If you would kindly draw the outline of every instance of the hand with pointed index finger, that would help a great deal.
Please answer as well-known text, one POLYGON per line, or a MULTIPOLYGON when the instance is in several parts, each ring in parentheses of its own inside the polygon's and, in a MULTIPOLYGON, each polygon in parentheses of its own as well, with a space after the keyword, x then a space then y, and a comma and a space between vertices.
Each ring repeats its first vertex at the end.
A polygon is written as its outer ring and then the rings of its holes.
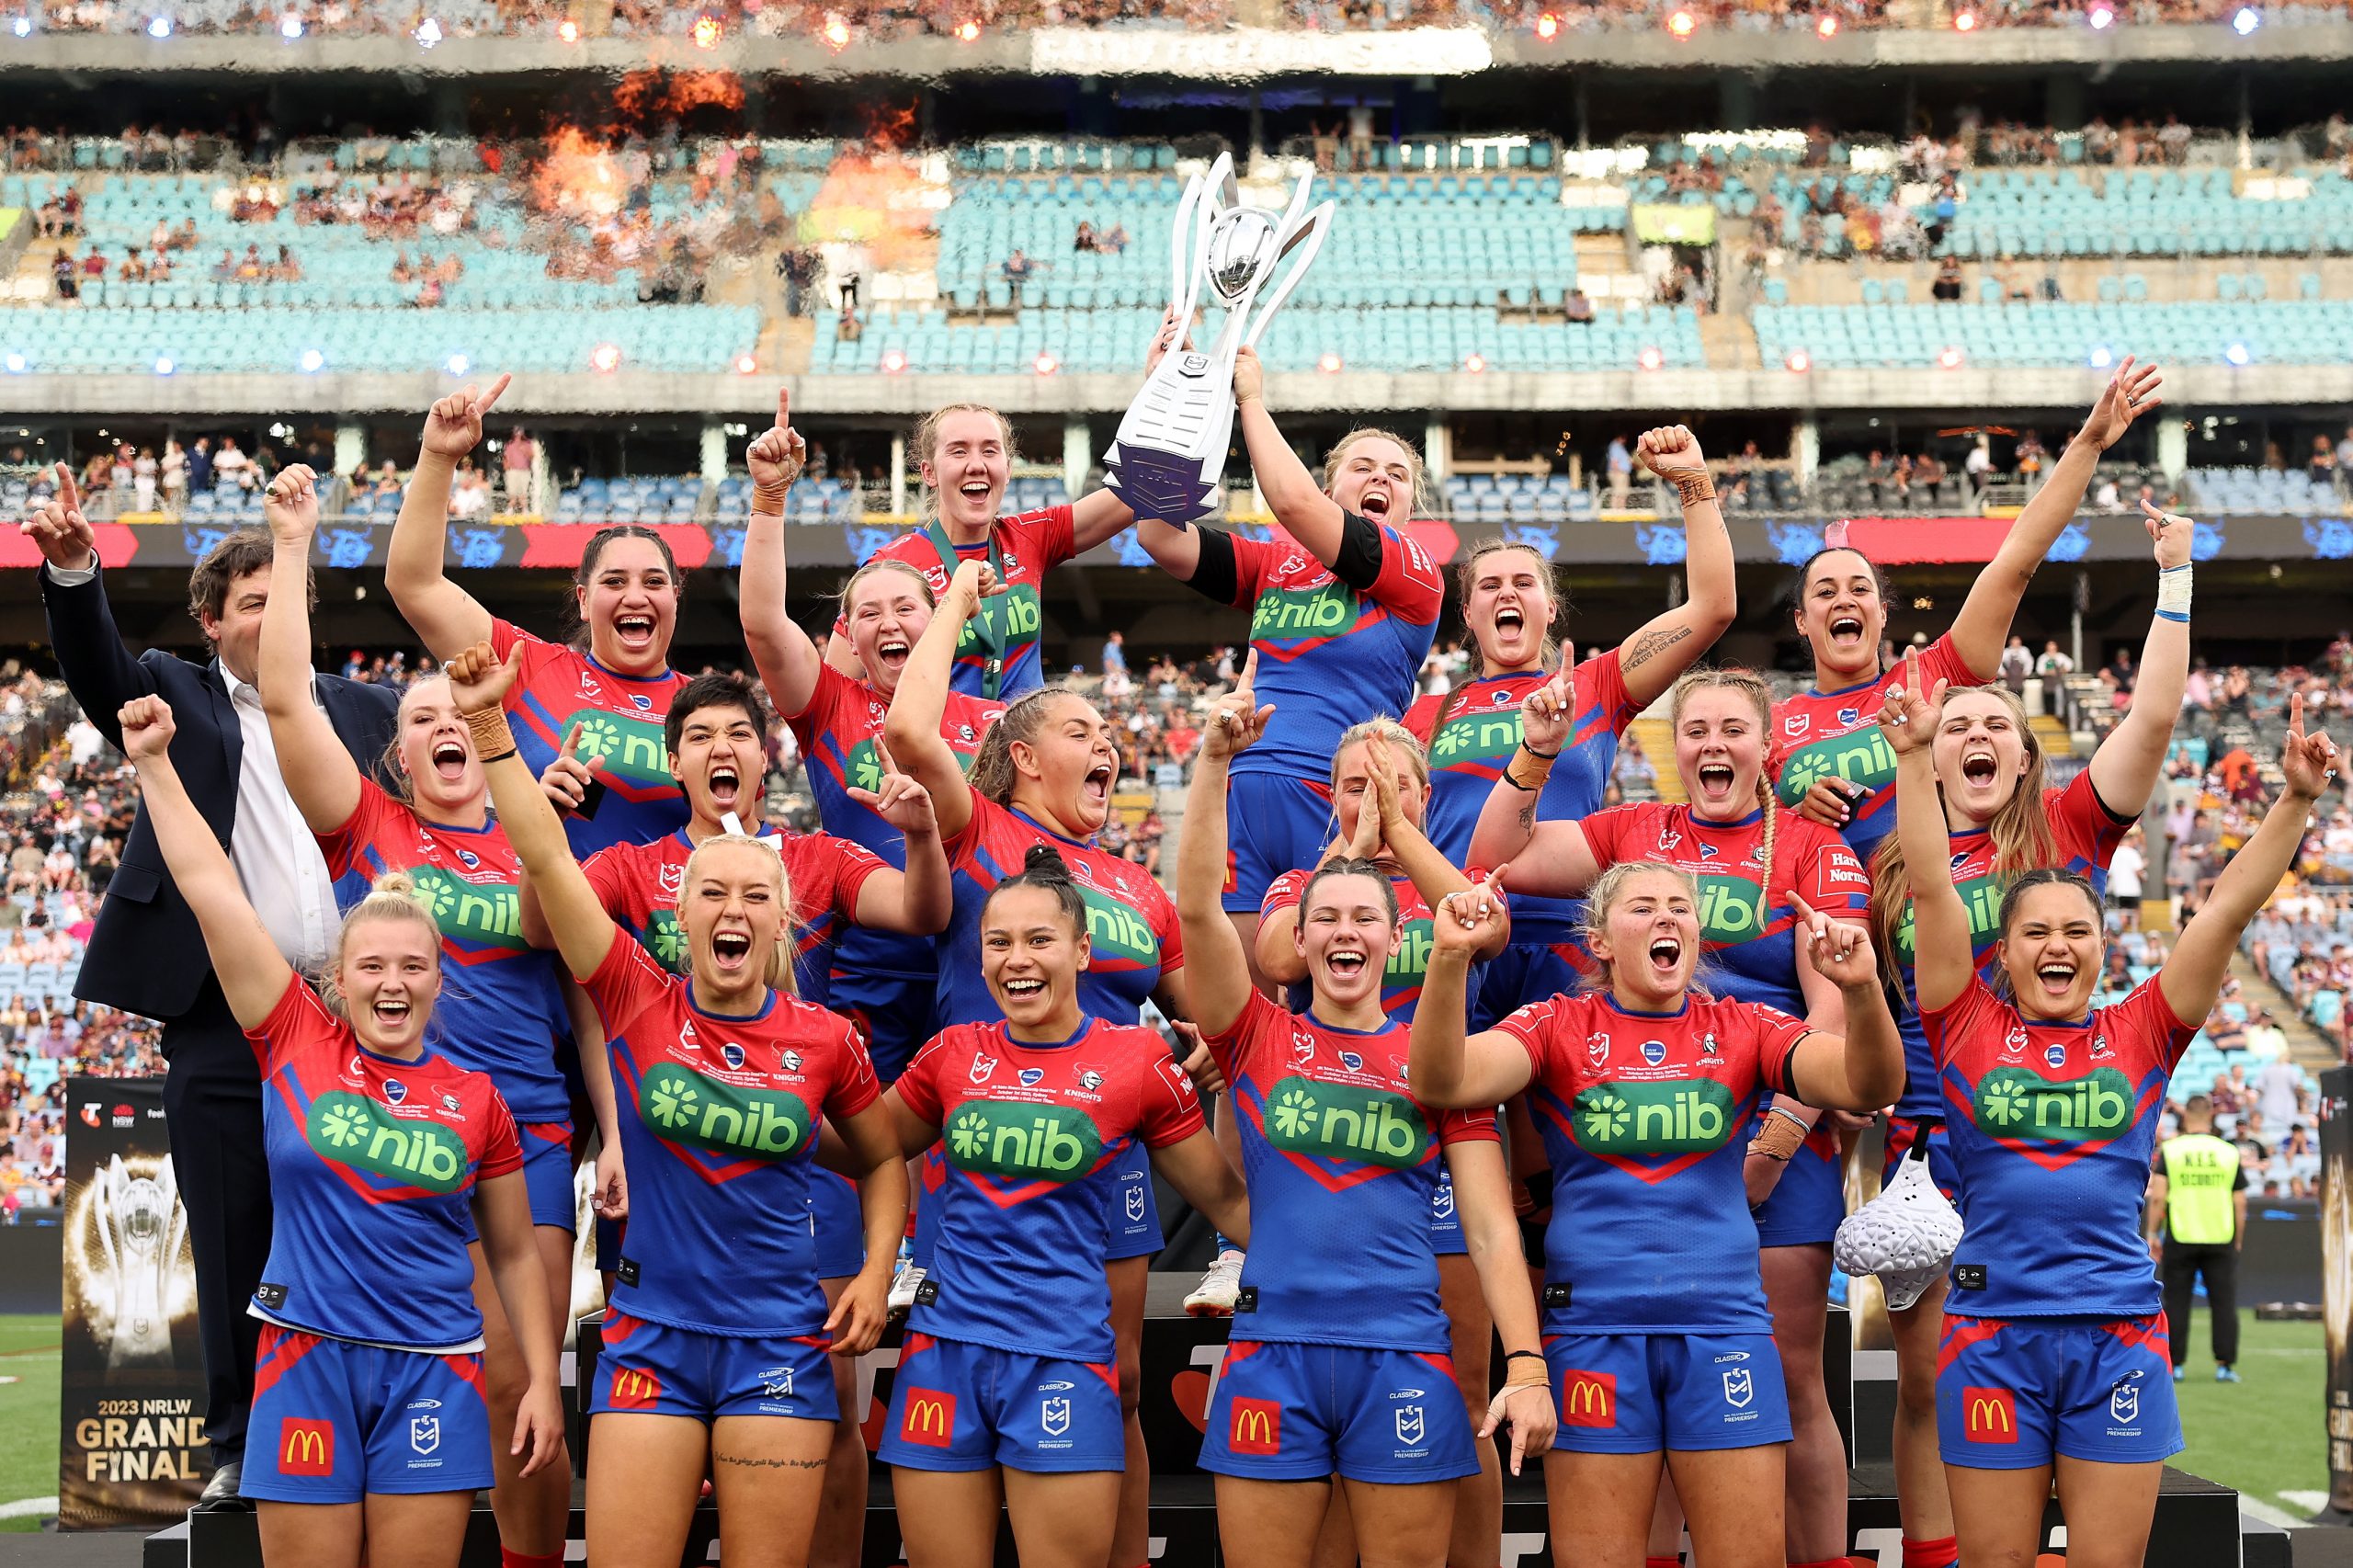
POLYGON ((560 749, 539 779, 543 792, 561 814, 575 812, 583 805, 595 780, 592 766, 576 755, 585 728, 582 722, 574 722, 560 749))
POLYGON ((773 515, 779 513, 785 494, 799 478, 805 464, 805 439, 790 426, 789 391, 779 387, 775 424, 752 442, 746 451, 746 466, 756 488, 756 509, 773 515))
POLYGON ((2195 537, 2195 523, 2190 517, 2165 511, 2144 498, 2139 503, 2144 515, 2144 525, 2154 544, 2156 562, 2161 570, 2185 565, 2189 562, 2195 537))
POLYGON ((1889 686, 1877 721, 1892 749, 1900 756, 1931 744, 1949 682, 1940 678, 1931 691, 1924 692, 1916 649, 1907 649, 1904 656, 1901 682, 1889 686))
POLYGON ((97 565, 94 530, 83 514, 80 494, 70 466, 61 461, 56 465, 57 494, 19 525, 20 535, 31 539, 48 565, 59 571, 85 571, 97 565))
POLYGON ((2281 764, 2287 793, 2307 801, 2317 801, 2327 789, 2337 768, 2336 746, 2325 732, 2305 733, 2302 694, 2299 692, 2291 697, 2289 728, 2284 742, 2281 764))
POLYGON ((511 383, 512 374, 502 374, 485 393, 472 384, 436 401, 428 412, 421 444, 425 452, 454 460, 472 451, 482 440, 483 418, 511 383))
POLYGON ((1866 927, 1814 909, 1792 892, 1791 900, 1810 960, 1818 973, 1842 987, 1870 985, 1877 981, 1876 960, 1866 927))

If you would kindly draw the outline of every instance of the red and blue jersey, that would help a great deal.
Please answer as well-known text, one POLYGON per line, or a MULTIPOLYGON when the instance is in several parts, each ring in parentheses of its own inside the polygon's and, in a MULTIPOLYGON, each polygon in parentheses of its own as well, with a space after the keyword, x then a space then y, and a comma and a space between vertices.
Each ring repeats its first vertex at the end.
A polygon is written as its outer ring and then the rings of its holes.
POLYGON ((866 1051, 846 1019, 773 991, 756 1015, 724 1017, 696 1006, 687 983, 666 972, 638 942, 616 939, 585 989, 597 1006, 607 1035, 631 1187, 631 1215, 613 1305, 632 1317, 718 1335, 793 1336, 819 1333, 827 1318, 807 1208, 820 1117, 846 1119, 871 1106, 880 1092, 866 1051))
POLYGON ((1131 1138, 1153 1149, 1166 1148, 1204 1131, 1203 1116, 1190 1081, 1155 1030, 1085 1017, 1073 1038, 1052 1045, 1016 1041, 1003 1023, 952 1025, 922 1048, 894 1085, 908 1111, 940 1129, 946 1183, 924 1200, 943 1204, 937 1249, 908 1330, 1022 1354, 1093 1362, 1111 1360, 1114 1348, 1104 1267, 1111 1234, 1099 1175, 1131 1138))
POLYGON ((1157 881, 1139 864, 1051 832, 1019 811, 999 805, 974 791, 969 823, 943 844, 951 868, 954 895, 952 922, 939 939, 935 1033, 958 1023, 995 1022, 1003 1016, 986 985, 980 962, 982 914, 998 882, 1021 871, 1028 850, 1036 844, 1051 845, 1062 854, 1086 907, 1091 950, 1089 967, 1079 975, 1078 1003, 1088 1015, 1120 1025, 1134 1025, 1164 974, 1182 969, 1182 942, 1174 905, 1157 881))
MULTIPOLYGON (((1888 687, 1903 680, 1900 661, 1872 681, 1826 693, 1808 689, 1775 704, 1771 757, 1780 803, 1793 809, 1822 778, 1834 778, 1870 788, 1874 793, 1854 803, 1843 835, 1859 859, 1868 867, 1877 846, 1895 826, 1895 756, 1876 722, 1888 687)), ((1955 689, 1984 684, 1961 657, 1949 632, 1922 651, 1919 661, 1923 681, 1930 692, 1940 679, 1955 689)))
MULTIPOLYGON (((883 732, 890 699, 822 663, 807 708, 785 719, 798 744, 820 823, 826 833, 855 842, 897 869, 904 869, 905 853, 901 832, 847 792, 854 788, 879 792, 882 770, 876 745, 883 732)), ((934 938, 854 926, 842 933, 835 951, 834 967, 848 972, 930 974, 937 964, 934 938)), ((939 733, 968 771, 987 727, 1002 715, 1006 706, 952 690, 947 699, 939 733)))
MULTIPOLYGON (((2089 880, 2097 894, 2104 897, 2109 863, 2132 822, 2118 820, 2098 799, 2087 767, 2064 788, 2044 791, 2044 814, 2055 841, 2052 865, 2089 880)), ((1951 875, 1968 917, 1972 956, 1981 975, 1994 968, 2002 902, 2011 879, 2032 867, 1995 869, 1995 846, 1989 830, 1979 828, 1950 833, 1951 875)), ((1905 1049, 1907 1083, 1896 1109, 1898 1116, 1930 1119, 1941 1114, 1935 1060, 1920 1014, 1915 980, 1913 911, 1908 900, 1893 928, 1893 950, 1903 978, 1904 1006, 1897 1020, 1905 1049)))
POLYGON ((295 975, 267 1020, 246 1033, 259 1062, 264 1086, 264 1147, 277 1214, 262 1283, 253 1298, 256 1316, 302 1332, 405 1349, 456 1352, 480 1349, 483 1322, 472 1293, 471 1197, 476 1181, 520 1172, 523 1154, 513 1119, 489 1078, 429 1052, 409 1062, 371 1052, 295 975))
POLYGON ((524 650, 518 676, 505 700, 517 748, 536 778, 553 761, 576 723, 581 733, 576 753, 603 788, 587 810, 567 812, 563 819, 573 853, 582 858, 611 844, 646 842, 683 827, 690 814, 682 788, 669 771, 665 723, 672 699, 688 677, 671 672, 645 679, 616 674, 579 650, 540 640, 505 619, 494 619, 490 642, 502 662, 518 645, 524 650))
POLYGON ((2083 1022, 2029 1020, 1973 974, 1961 996, 1927 1018, 1953 1158, 1960 1172, 1963 1236, 1954 1257, 1949 1310, 1973 1317, 2145 1317, 2159 1312, 2163 1301, 2140 1222, 2167 1081, 2200 1026, 2177 1017, 2154 975, 2114 1006, 2096 1009, 2083 1022))
POLYGON ((1755 1004, 1689 996, 1677 1014, 1653 1015, 1624 1011, 1605 993, 1584 993, 1540 1001, 1508 1016, 1495 1027, 1524 1047, 1533 1068, 1529 1101, 1554 1171, 1553 1217, 1547 1230, 1544 1302, 1546 1334, 1763 1334, 1771 1332, 1759 1274, 1758 1237, 1743 1185, 1747 1126, 1766 1092, 1793 1093, 1790 1062, 1808 1027, 1786 1014, 1755 1004))
POLYGON ((1759 1004, 1802 1018, 1808 1011, 1799 978, 1795 896, 1824 914, 1849 915, 1859 923, 1866 917, 1870 884, 1859 863, 1836 833, 1786 811, 1776 813, 1768 867, 1763 812, 1722 824, 1699 818, 1688 804, 1643 802, 1611 808, 1586 817, 1580 826, 1600 870, 1631 860, 1665 863, 1691 876, 1698 887, 1700 935, 1710 990, 1735 1000, 1759 1004))
POLYGON ((1395 1021, 1370 1034, 1337 1028, 1286 1011, 1254 991, 1233 1026, 1205 1039, 1227 1081, 1241 1131, 1244 1174, 1250 1196, 1252 1238, 1232 1336, 1237 1340, 1324 1344, 1442 1354, 1451 1346, 1430 1235, 1430 1213, 1448 1144, 1499 1139, 1492 1112, 1427 1109, 1407 1087, 1408 1031, 1395 1021))
MULTIPOLYGON (((938 523, 910 529, 877 550, 867 559, 902 561, 922 573, 937 599, 946 596, 955 567, 963 561, 990 561, 994 553, 1007 591, 983 601, 980 613, 966 624, 960 638, 951 676, 952 690, 976 698, 1007 702, 1043 684, 1040 647, 1042 585, 1045 574, 1075 556, 1074 510, 1066 504, 996 519, 991 540, 967 545, 950 541, 938 523), (998 667, 993 687, 988 670, 993 661, 998 667)), ((837 619, 834 631, 847 640, 847 623, 837 619)))
POLYGON ((520 864, 503 831, 492 822, 478 829, 431 824, 364 777, 352 818, 332 832, 315 835, 333 878, 338 907, 347 910, 366 897, 376 880, 393 871, 410 873, 440 929, 444 983, 431 1017, 436 1046, 458 1066, 489 1074, 516 1119, 529 1123, 566 1121, 571 1115, 568 1091, 554 1052, 572 1033, 554 954, 530 948, 522 937, 519 909, 520 864))
MULTIPOLYGON (((1420 545, 1395 528, 1381 526, 1381 570, 1370 591, 1358 593, 1302 547, 1286 538, 1265 543, 1237 536, 1232 540, 1236 576, 1234 607, 1252 609, 1251 645, 1259 654, 1255 687, 1260 703, 1277 708, 1263 738, 1233 760, 1233 775, 1269 773, 1322 782, 1328 778, 1342 733, 1375 714, 1403 714, 1413 700, 1418 675, 1432 644, 1444 595, 1441 570, 1420 545)), ((1369 528, 1374 525, 1351 514, 1349 527, 1369 528)))
MULTIPOLYGON (((887 868, 881 858, 851 841, 822 833, 806 835, 781 830, 759 835, 780 853, 790 891, 796 945, 795 976, 800 999, 824 1007, 833 942, 853 923, 858 898, 868 878, 887 868)), ((608 915, 671 973, 685 975, 688 964, 688 939, 676 910, 692 846, 684 829, 647 845, 614 845, 591 857, 581 868, 608 915)))
MULTIPOLYGON (((1389 1017, 1401 1024, 1410 1024, 1424 984, 1428 961, 1436 947, 1431 910, 1410 878, 1399 875, 1391 879, 1399 907, 1400 939, 1397 950, 1388 957, 1382 978, 1382 1007, 1389 1017)), ((1287 872, 1269 885, 1258 915, 1262 924, 1283 915, 1286 935, 1296 926, 1303 892, 1314 873, 1308 869, 1287 872)), ((1311 994, 1309 983, 1303 982, 1290 987, 1289 1002, 1294 1012, 1305 1012, 1311 994)))

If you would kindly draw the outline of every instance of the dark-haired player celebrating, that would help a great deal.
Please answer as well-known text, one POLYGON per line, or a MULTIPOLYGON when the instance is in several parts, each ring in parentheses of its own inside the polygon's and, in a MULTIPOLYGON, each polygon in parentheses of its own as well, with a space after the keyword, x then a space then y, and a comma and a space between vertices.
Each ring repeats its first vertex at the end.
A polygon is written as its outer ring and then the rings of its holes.
MULTIPOLYGON (((1444 1568, 1460 1482, 1479 1472, 1475 1447, 1506 1419, 1514 1427, 1512 1468, 1546 1447, 1552 1419, 1534 1302, 1491 1110, 1431 1112, 1408 1085, 1405 1028, 1384 1007, 1383 974, 1402 935, 1397 893, 1382 866, 1363 858, 1326 859, 1302 888, 1292 938, 1311 996, 1296 1016, 1255 990, 1221 900, 1229 763, 1265 733, 1275 708, 1258 706, 1248 673, 1212 710, 1191 785, 1178 880, 1179 914, 1200 963, 1193 985, 1198 1019, 1232 1093, 1260 1244, 1249 1253, 1225 1360, 1210 1410, 1201 1464, 1217 1474, 1221 1538, 1235 1561, 1306 1568, 1338 1476, 1363 1561, 1388 1568, 1444 1568), (1451 1174, 1459 1225, 1508 1360, 1508 1376, 1476 1434, 1457 1387, 1430 1221, 1442 1163, 1451 1174)), ((1408 860, 1437 855, 1398 811, 1385 744, 1377 733, 1365 739, 1375 793, 1356 810, 1381 812, 1392 847, 1408 860)), ((1500 907, 1494 882, 1472 886, 1457 874, 1438 902, 1500 907)))
POLYGON ((1938 1434, 1964 1564, 2031 1562, 2053 1479, 2069 1528, 2069 1560, 2099 1568, 2141 1564, 2146 1551, 2164 1459, 2182 1448, 2160 1290, 2138 1223, 2168 1078, 2214 1003, 2238 937, 2291 866, 2313 807, 2336 768, 2336 748, 2325 734, 2304 733, 2302 698, 2293 699, 2281 765, 2285 789, 2153 975, 2118 1005, 2092 1007, 2105 957, 2102 902, 2086 879, 2055 868, 2030 869, 2004 893, 1992 985, 1978 967, 1968 913, 1949 866, 1946 816, 1931 752, 1944 689, 1921 690, 1922 664, 1909 656, 1879 720, 1897 759, 1899 834, 1912 867, 1916 997, 1933 1043, 1966 1230, 1953 1260, 1937 1378, 1938 1434))
POLYGON ((1022 1568, 1102 1568, 1112 1550, 1127 1448, 1106 1270, 1113 1231, 1100 1189, 1120 1144, 1136 1140, 1168 1182, 1222 1228, 1250 1225, 1243 1184, 1207 1132, 1191 1082, 1154 1030, 1092 1017, 1083 1003, 1091 952, 1089 903, 1056 846, 1031 844, 1018 869, 989 892, 979 913, 977 951, 943 954, 944 962, 979 969, 1002 1018, 952 1025, 923 1049, 886 1096, 909 1154, 938 1144, 945 1153, 946 1181, 925 1203, 938 1210, 934 1259, 908 1321, 880 1455, 894 1467, 893 1491, 907 1561, 916 1568, 989 1568, 1001 1499, 1008 1509, 1022 1568))

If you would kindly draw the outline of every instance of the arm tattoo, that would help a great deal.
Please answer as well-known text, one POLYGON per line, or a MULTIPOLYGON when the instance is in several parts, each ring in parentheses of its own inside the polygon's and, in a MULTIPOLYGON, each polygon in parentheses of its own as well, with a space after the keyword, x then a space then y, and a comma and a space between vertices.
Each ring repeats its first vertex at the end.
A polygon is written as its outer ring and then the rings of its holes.
POLYGON ((1638 639, 1621 661, 1621 671, 1628 674, 1638 668, 1654 657, 1691 636, 1692 629, 1687 625, 1645 633, 1638 639))
POLYGON ((1538 797, 1532 793, 1519 811, 1518 821, 1523 834, 1531 835, 1535 824, 1538 797))
POLYGON ((787 1458, 775 1459, 732 1455, 713 1450, 713 1459, 717 1463, 749 1468, 813 1471, 824 1469, 827 1461, 824 1457, 813 1460, 787 1458))

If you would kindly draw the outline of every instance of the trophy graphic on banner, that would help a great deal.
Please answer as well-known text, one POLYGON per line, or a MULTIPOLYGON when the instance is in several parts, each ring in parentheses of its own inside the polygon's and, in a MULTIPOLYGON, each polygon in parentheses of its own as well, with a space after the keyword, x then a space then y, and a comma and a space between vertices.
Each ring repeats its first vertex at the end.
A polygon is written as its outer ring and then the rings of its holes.
POLYGON ((1238 349, 1255 343, 1303 276, 1328 233, 1335 209, 1328 200, 1309 210, 1313 175, 1302 176, 1285 211, 1241 205, 1231 154, 1221 153, 1207 172, 1191 179, 1180 201, 1172 233, 1172 312, 1179 324, 1189 324, 1205 285, 1228 313, 1218 337, 1207 352, 1176 347, 1165 355, 1130 406, 1104 459, 1108 483, 1138 516, 1180 526, 1210 514, 1222 471, 1234 413, 1233 377, 1238 349), (1267 287, 1286 256, 1292 263, 1272 288, 1267 287))
POLYGON ((166 1296, 167 1282, 185 1236, 185 1221, 169 1157, 163 1158, 153 1177, 132 1176, 119 1153, 96 1173, 92 1187, 93 1221, 110 1279, 113 1311, 108 1361, 109 1367, 171 1363, 173 1354, 166 1296))

